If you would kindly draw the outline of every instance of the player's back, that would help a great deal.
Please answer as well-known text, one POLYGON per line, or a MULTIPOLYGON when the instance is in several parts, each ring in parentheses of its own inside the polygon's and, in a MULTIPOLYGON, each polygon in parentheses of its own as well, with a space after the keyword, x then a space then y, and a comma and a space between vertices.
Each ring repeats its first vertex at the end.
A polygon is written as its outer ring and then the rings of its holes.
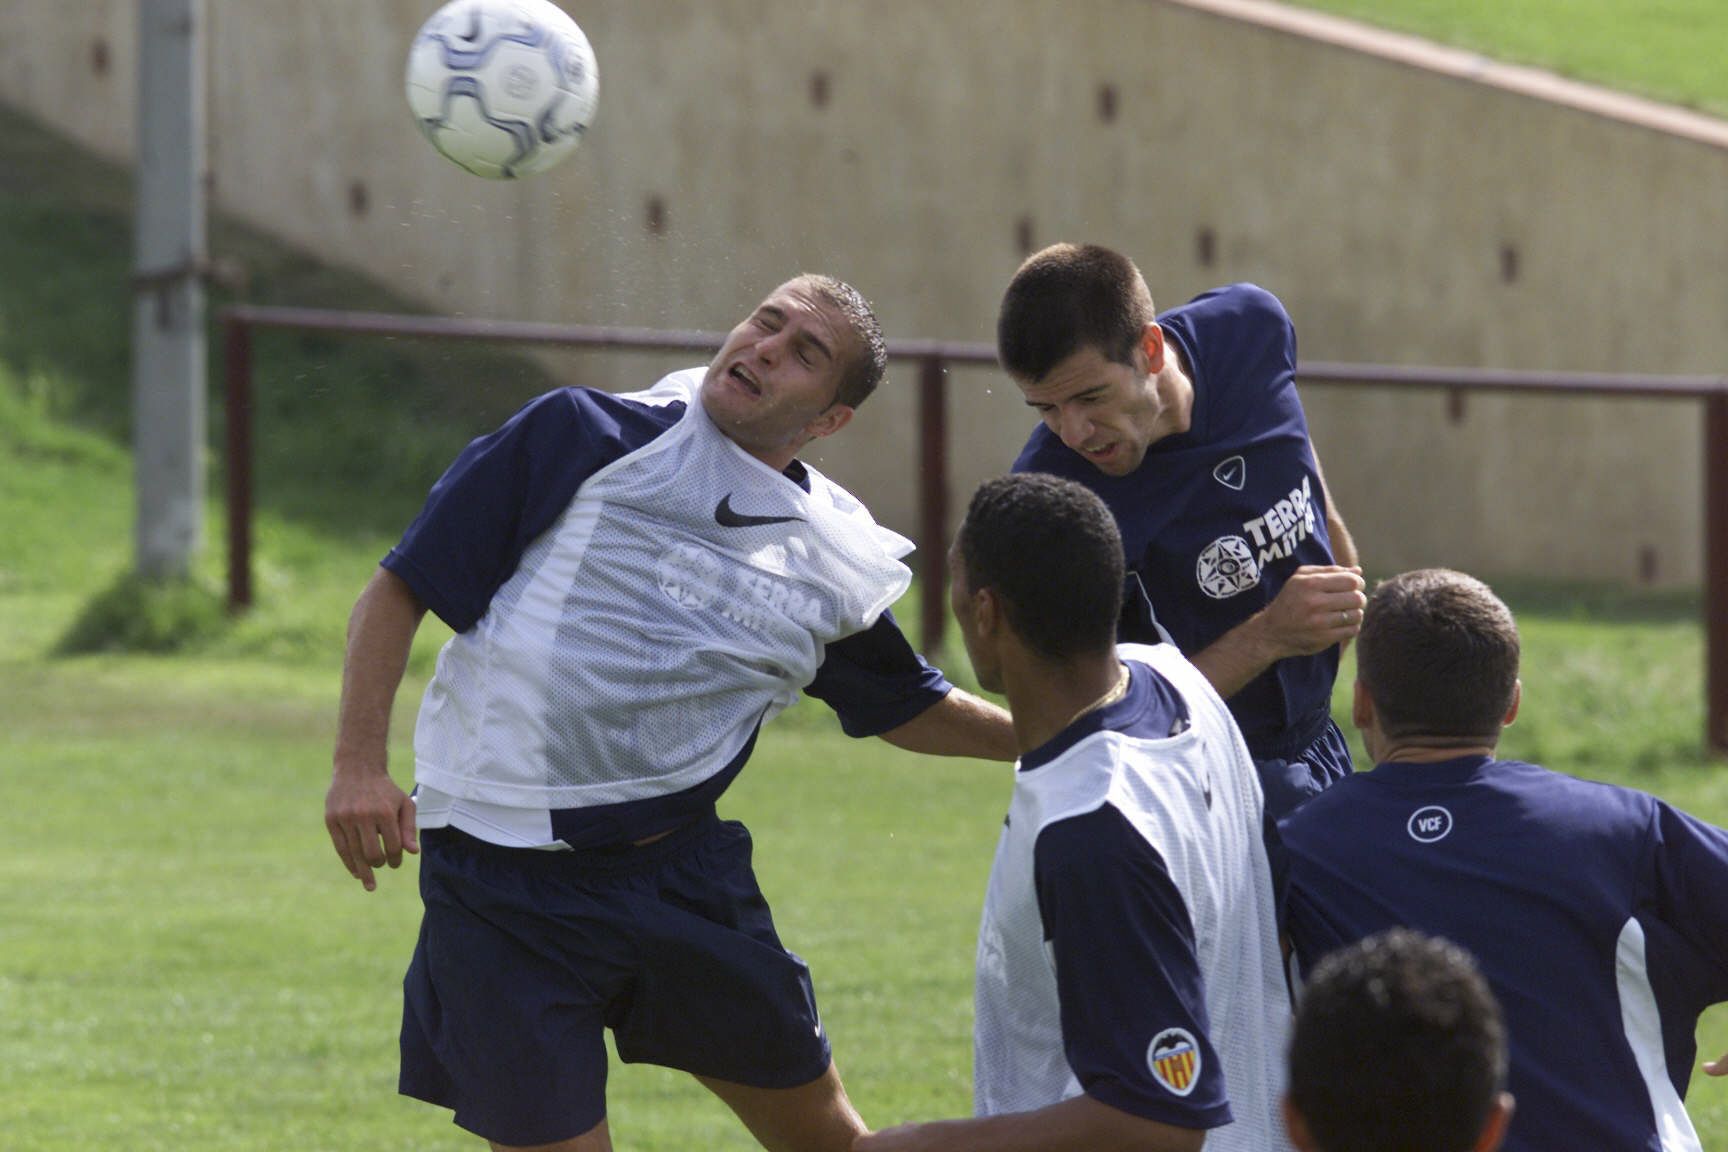
POLYGON ((1262 790, 1250 755, 1230 712, 1205 679, 1168 644, 1155 647, 1123 646, 1123 653, 1146 661, 1179 688, 1190 709, 1192 751, 1171 749, 1156 741, 1126 745, 1110 800, 1159 851, 1188 906, 1199 964, 1205 981, 1209 1028, 1220 1054, 1235 1122, 1208 1134, 1207 1149, 1263 1149, 1286 1147, 1277 1105, 1284 1079, 1284 1050, 1291 1011, 1282 974, 1273 884, 1264 842, 1262 790))
POLYGON ((1282 977, 1271 877, 1262 837, 1263 803, 1253 762, 1227 709, 1201 675, 1171 646, 1123 645, 1118 651, 1137 677, 1160 678, 1177 693, 1185 713, 1180 731, 1143 729, 1131 712, 1135 691, 1104 727, 1020 774, 991 879, 980 936, 976 1074, 978 1111, 990 1114, 1042 1107, 1083 1090, 1121 1108, 1178 1126, 1208 1128, 1208 1149, 1287 1148, 1277 1111, 1290 1009, 1282 977), (1115 924, 1106 913, 1077 913, 1064 904, 1094 904, 1092 891, 1149 862, 1154 875, 1142 901, 1128 903, 1115 924), (1196 977, 1199 988, 1164 1001, 1155 981, 1140 989, 1120 969, 1150 965, 1196 977), (1123 958, 1120 964, 1075 957, 1076 947, 1123 958), (1088 981, 1062 970, 1065 963, 1097 964, 1088 981), (1144 916, 1147 903, 1159 904, 1157 915, 1144 916), (1110 1054, 1133 1052, 1112 1066, 1110 1054))
MULTIPOLYGON (((1436 764, 1386 763, 1305 805, 1280 825, 1290 862, 1287 927, 1304 970, 1334 948, 1399 924, 1451 939, 1473 952, 1506 1013, 1510 1050, 1509 1087, 1518 1103, 1504 1147, 1515 1152, 1561 1148, 1698 1149, 1679 1094, 1690 1068, 1696 1015, 1720 986, 1722 962, 1677 930, 1668 913, 1680 896, 1663 874, 1688 852, 1682 818, 1641 792, 1575 780, 1530 764, 1474 756, 1436 764)), ((1696 900, 1687 914, 1705 925, 1696 900)))

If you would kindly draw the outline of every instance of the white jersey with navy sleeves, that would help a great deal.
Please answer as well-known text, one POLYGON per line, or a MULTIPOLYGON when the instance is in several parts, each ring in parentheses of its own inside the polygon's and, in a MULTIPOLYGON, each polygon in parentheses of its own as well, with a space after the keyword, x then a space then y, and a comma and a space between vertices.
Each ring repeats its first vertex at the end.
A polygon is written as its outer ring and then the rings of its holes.
POLYGON ((1286 925, 1304 973, 1330 950, 1399 924, 1451 939, 1472 952, 1505 1011, 1510 1049, 1509 1088, 1518 1103, 1503 1146, 1511 1152, 1589 1149, 1695 1152, 1702 1146, 1682 1104, 1694 1062, 1698 1016, 1708 1006, 1728 999, 1728 834, 1635 790, 1574 779, 1527 763, 1474 756, 1433 764, 1391 762, 1341 782, 1279 823, 1290 864, 1286 925))
POLYGON ((1271 875, 1262 838, 1263 799, 1249 752, 1222 699, 1173 646, 1122 645, 1118 650, 1132 677, 1125 699, 1078 721, 1049 744, 1023 758, 987 890, 978 948, 975 1047, 975 1109, 982 1116, 1042 1108, 1083 1092, 1112 1107, 1167 1124, 1209 1130, 1208 1149, 1289 1149, 1277 1112, 1290 1014, 1281 968, 1271 875))
POLYGON ((734 763, 761 725, 814 679, 827 644, 867 629, 909 583, 909 542, 874 523, 861 503, 811 469, 808 492, 742 450, 715 427, 698 401, 701 368, 669 375, 650 391, 626 399, 684 408, 673 427, 589 477, 551 528, 529 544, 477 623, 445 645, 416 728, 416 780, 438 794, 507 807, 544 810, 615 804, 684 790, 734 763))

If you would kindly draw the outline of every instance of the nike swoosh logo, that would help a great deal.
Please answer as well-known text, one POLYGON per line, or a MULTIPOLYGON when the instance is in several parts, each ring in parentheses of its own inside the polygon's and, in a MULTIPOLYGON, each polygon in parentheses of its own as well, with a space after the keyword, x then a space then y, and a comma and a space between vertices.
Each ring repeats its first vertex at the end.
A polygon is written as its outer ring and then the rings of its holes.
POLYGON ((758 516, 739 513, 733 510, 730 504, 730 494, 726 494, 715 508, 714 517, 717 523, 726 527, 749 527, 791 522, 803 522, 803 518, 795 516, 758 516))

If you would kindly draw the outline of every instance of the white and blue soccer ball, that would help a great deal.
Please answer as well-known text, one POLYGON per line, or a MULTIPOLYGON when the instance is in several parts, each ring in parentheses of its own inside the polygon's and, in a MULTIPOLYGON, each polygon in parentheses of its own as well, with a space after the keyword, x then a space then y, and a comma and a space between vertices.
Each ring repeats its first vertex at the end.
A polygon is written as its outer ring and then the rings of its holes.
POLYGON ((570 156, 580 144, 597 108, 599 84, 595 58, 588 40, 574 20, 550 0, 452 0, 429 17, 416 36, 408 57, 405 81, 408 103, 423 133, 442 155, 471 173, 491 179, 513 179, 545 171, 570 156))

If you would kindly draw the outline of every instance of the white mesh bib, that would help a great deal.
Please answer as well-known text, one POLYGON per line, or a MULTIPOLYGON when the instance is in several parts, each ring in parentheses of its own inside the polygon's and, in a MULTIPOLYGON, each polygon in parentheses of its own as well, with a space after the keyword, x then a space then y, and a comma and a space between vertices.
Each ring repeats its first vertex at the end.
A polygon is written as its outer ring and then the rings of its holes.
POLYGON ((975 1110, 982 1116, 1044 1108, 1083 1091, 1066 1058, 1056 975, 1034 887, 1034 855, 1039 833, 1052 823, 1111 804, 1156 849, 1190 913, 1213 1041, 1220 1053, 1234 1122, 1207 1133, 1205 1147, 1244 1152, 1287 1152, 1290 1147, 1277 1114, 1290 1009, 1283 983, 1271 879, 1262 838, 1263 795, 1245 745, 1222 699, 1172 645, 1121 645, 1120 657, 1152 666, 1183 696, 1192 724, 1182 735, 1149 741, 1108 730, 1089 736, 1049 763, 1018 776, 987 889, 979 939, 975 996, 975 1110))
POLYGON ((811 468, 809 493, 732 442, 708 419, 698 396, 703 368, 672 374, 632 400, 649 404, 686 403, 682 419, 653 441, 589 477, 556 524, 532 543, 477 625, 446 644, 421 707, 415 738, 417 781, 453 796, 517 807, 578 808, 665 795, 695 786, 734 759, 759 723, 786 707, 815 676, 827 644, 867 628, 908 587, 910 542, 875 523, 860 502, 811 468))

